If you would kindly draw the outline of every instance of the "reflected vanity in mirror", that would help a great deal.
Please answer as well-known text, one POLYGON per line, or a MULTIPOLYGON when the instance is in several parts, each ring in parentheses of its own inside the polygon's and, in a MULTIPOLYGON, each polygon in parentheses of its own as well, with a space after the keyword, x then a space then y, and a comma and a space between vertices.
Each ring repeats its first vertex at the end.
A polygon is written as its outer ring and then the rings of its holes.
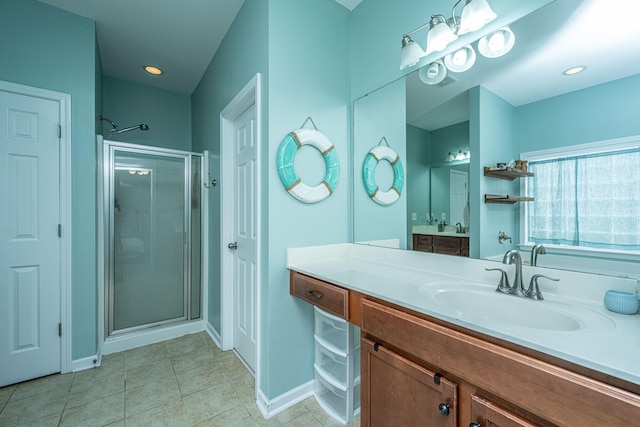
MULTIPOLYGON (((457 221, 468 227, 469 255, 476 258, 502 259, 502 254, 517 247, 520 240, 521 205, 490 205, 484 203, 484 194, 519 194, 521 183, 493 180, 484 176, 482 168, 520 158, 521 153, 640 135, 640 123, 631 111, 640 111, 640 97, 634 96, 640 89, 640 43, 640 32, 627 16, 603 0, 564 0, 551 3, 508 25, 515 36, 515 45, 507 55, 499 58, 485 58, 478 54, 475 64, 465 72, 455 73, 448 70, 445 78, 437 84, 425 84, 418 69, 354 102, 354 170, 358 172, 360 155, 358 148, 363 138, 373 141, 378 134, 387 135, 397 150, 402 138, 406 143, 406 152, 400 155, 406 162, 406 196, 398 200, 405 207, 401 212, 379 211, 357 195, 363 191, 358 180, 354 179, 354 242, 398 239, 400 249, 416 249, 413 234, 430 235, 413 231, 432 232, 445 215, 448 231, 455 233, 457 221), (458 167, 445 161, 450 151, 454 157, 459 151, 471 153, 466 165, 467 185, 468 222, 459 221, 451 209, 450 183, 451 169, 458 167), (593 28, 610 19, 617 22, 605 38, 594 37, 593 28), (577 64, 586 66, 586 71, 573 75, 562 73, 577 64), (513 243, 497 241, 500 230, 513 237, 513 243), (369 218, 377 218, 377 226, 373 226, 369 218), (450 173, 448 181, 440 175, 450 173)), ((538 265, 574 269, 569 263, 546 264, 553 256, 541 256, 538 265)))

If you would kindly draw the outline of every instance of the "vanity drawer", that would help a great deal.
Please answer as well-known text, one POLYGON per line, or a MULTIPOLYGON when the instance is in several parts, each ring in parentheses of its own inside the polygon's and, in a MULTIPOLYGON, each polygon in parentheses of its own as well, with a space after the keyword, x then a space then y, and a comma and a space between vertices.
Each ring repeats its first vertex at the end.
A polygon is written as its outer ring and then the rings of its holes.
POLYGON ((433 252, 433 236, 429 235, 413 234, 413 250, 420 251, 429 252, 433 252))
POLYGON ((311 277, 292 271, 290 279, 290 294, 302 299, 345 320, 349 318, 349 296, 347 290, 311 277))
POLYGON ((434 247, 438 248, 445 249, 459 250, 461 245, 460 241, 461 239, 457 237, 441 236, 433 236, 433 243, 434 247))

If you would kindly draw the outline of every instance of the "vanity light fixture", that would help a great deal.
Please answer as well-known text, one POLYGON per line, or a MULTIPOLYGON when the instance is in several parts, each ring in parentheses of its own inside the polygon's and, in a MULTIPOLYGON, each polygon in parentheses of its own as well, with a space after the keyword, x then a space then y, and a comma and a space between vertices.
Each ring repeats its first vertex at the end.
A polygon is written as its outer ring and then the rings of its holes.
POLYGON ((573 75, 578 74, 586 70, 587 66, 575 66, 563 71, 563 73, 561 74, 568 75, 573 75))
POLYGON ((471 68, 474 64, 476 59, 476 54, 474 50, 471 45, 467 45, 445 56, 444 63, 447 69, 453 72, 458 73, 466 71, 471 68))
MULTIPOLYGON (((452 17, 447 20, 443 14, 433 14, 428 22, 413 30, 404 34, 402 38, 401 59, 400 70, 416 65, 421 58, 435 52, 443 51, 451 43, 461 35, 476 31, 482 28, 488 23, 494 20, 497 16, 485 0, 465 0, 460 17, 456 17, 456 9, 463 0, 457 0, 452 9, 452 17), (415 33, 427 27, 426 50, 423 51, 419 44, 413 41, 410 36, 415 33)), ((457 51, 450 54, 445 58, 445 63, 450 71, 457 72, 466 71, 474 65, 476 55, 471 45, 467 45, 457 51)), ((491 42, 492 50, 485 50, 491 53, 498 50, 496 46, 503 46, 511 42, 509 49, 513 46, 513 37, 509 38, 501 33, 502 29, 492 33, 495 37, 486 41, 487 45, 491 42), (506 43, 499 43, 504 38, 506 43)))
POLYGON ((488 58, 496 58, 504 55, 512 49, 515 43, 515 35, 508 25, 482 37, 478 42, 478 51, 484 56, 488 58))
POLYGON ((155 66, 150 65, 146 65, 142 68, 148 73, 154 75, 160 75, 164 74, 163 70, 155 66))
POLYGON ((427 46, 425 54, 427 55, 436 51, 443 51, 452 42, 459 38, 449 26, 446 19, 443 15, 432 15, 429 25, 430 28, 427 33, 427 46))
POLYGON ((440 61, 435 61, 427 66, 423 67, 418 71, 418 75, 421 81, 426 84, 431 85, 436 85, 442 82, 446 76, 446 69, 444 64, 440 61))
POLYGON ((416 65, 422 57, 426 54, 419 45, 419 44, 413 41, 409 35, 404 35, 402 40, 401 57, 401 63, 400 70, 416 65))

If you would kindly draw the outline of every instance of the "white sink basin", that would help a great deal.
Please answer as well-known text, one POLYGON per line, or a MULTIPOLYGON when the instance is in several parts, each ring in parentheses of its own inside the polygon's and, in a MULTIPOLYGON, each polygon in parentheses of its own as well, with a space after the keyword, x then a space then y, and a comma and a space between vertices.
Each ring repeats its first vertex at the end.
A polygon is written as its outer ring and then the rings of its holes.
POLYGON ((422 285, 419 294, 433 301, 439 311, 462 320, 478 323, 488 323, 514 327, 552 331, 575 331, 580 330, 591 331, 614 328, 615 324, 612 319, 588 307, 545 299, 540 301, 505 294, 495 291, 496 286, 462 281, 442 281, 422 285))

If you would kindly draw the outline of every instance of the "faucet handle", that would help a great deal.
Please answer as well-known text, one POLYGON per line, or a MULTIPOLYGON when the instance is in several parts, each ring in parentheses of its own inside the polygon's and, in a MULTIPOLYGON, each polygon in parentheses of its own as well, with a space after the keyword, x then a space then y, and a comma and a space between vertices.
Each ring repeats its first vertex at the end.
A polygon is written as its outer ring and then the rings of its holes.
POLYGON ((486 271, 499 271, 501 272, 501 276, 498 287, 496 289, 497 292, 509 293, 511 289, 511 288, 508 277, 506 271, 500 268, 485 268, 486 271))
POLYGON ((524 296, 534 299, 538 300, 542 300, 544 299, 541 292, 539 288, 538 279, 542 278, 554 281, 559 281, 559 279, 552 278, 541 274, 536 274, 532 276, 528 289, 524 292, 524 296))

